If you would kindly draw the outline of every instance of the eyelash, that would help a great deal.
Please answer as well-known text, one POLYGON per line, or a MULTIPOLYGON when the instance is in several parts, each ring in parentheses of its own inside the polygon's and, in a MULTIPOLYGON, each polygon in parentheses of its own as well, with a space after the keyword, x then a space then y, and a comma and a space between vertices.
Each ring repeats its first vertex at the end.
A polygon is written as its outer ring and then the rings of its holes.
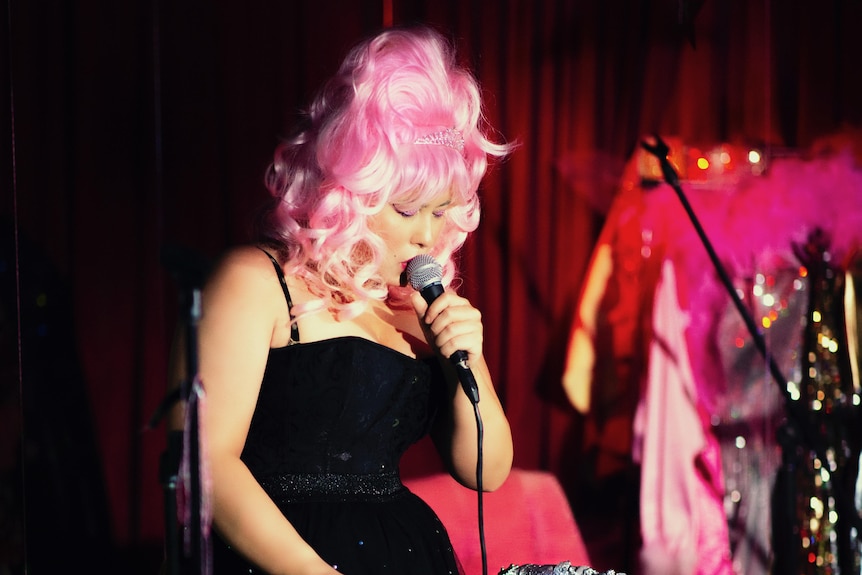
MULTIPOLYGON (((418 210, 414 211, 409 211, 401 210, 393 206, 393 209, 400 215, 405 218, 409 218, 416 215, 418 212, 418 210)), ((445 210, 442 210, 438 212, 433 212, 433 214, 436 218, 440 218, 444 217, 446 212, 445 210)))

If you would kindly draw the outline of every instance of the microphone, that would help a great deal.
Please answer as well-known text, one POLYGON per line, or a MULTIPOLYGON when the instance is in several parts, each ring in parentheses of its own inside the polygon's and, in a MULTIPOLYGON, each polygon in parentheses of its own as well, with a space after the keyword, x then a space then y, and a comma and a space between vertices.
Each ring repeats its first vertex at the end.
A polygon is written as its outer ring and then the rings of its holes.
MULTIPOLYGON (((406 279, 413 289, 419 291, 423 298, 429 305, 439 297, 444 291, 442 283, 442 267, 429 254, 420 254, 409 261, 405 269, 406 279)), ((479 402, 479 396, 477 383, 468 363, 468 354, 461 349, 451 355, 449 359, 455 367, 459 381, 465 393, 474 405, 479 402)))

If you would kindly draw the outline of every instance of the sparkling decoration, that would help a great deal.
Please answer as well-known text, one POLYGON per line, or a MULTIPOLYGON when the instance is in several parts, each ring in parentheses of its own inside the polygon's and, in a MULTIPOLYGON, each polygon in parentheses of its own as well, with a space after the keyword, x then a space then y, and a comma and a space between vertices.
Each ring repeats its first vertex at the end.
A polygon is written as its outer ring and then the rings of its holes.
POLYGON ((558 564, 549 564, 541 565, 537 564, 511 565, 507 568, 501 570, 498 575, 626 575, 623 573, 618 573, 613 570, 601 572, 595 570, 587 566, 574 566, 569 561, 565 561, 558 564))
POLYGON ((346 501, 365 496, 388 497, 402 493, 405 489, 397 472, 382 472, 377 474, 333 474, 329 473, 313 474, 282 474, 265 477, 260 481, 265 490, 277 503, 286 503, 316 497, 321 497, 326 499, 346 501))
POLYGON ((826 575, 860 572, 862 552, 851 514, 860 512, 853 508, 853 484, 856 480, 861 442, 858 425, 859 386, 853 381, 850 351, 847 344, 844 294, 846 281, 844 273, 833 263, 829 250, 829 239, 822 231, 814 230, 805 246, 797 246, 797 254, 805 267, 809 288, 808 306, 803 334, 799 388, 794 396, 807 414, 806 428, 820 448, 800 443, 797 447, 793 470, 795 481, 787 494, 794 503, 795 523, 793 534, 797 540, 796 555, 787 566, 797 569, 794 573, 826 575))
MULTIPOLYGON (((696 186, 709 183, 713 185, 717 182, 732 184, 747 176, 759 176, 764 174, 767 168, 766 156, 754 146, 744 146, 727 143, 721 143, 703 147, 684 142, 678 138, 666 137, 670 148, 668 159, 682 182, 689 186, 696 186)), ((658 160, 652 155, 642 150, 637 150, 638 173, 641 179, 648 181, 663 181, 663 175, 658 160)))
POLYGON ((413 144, 426 145, 438 145, 451 148, 463 154, 465 146, 465 141, 462 134, 459 130, 452 128, 448 128, 443 130, 431 133, 425 136, 416 139, 413 144))
MULTIPOLYGON (((735 574, 755 575, 770 573, 770 554, 763 551, 771 549, 771 501, 775 476, 781 465, 781 450, 775 441, 775 430, 780 427, 785 416, 785 407, 781 389, 770 376, 767 366, 736 309, 728 303, 717 326, 717 345, 726 382, 711 419, 714 434, 720 445, 725 485, 724 505, 735 574)), ((782 257, 763 258, 750 273, 734 279, 737 293, 761 331, 768 350, 793 389, 797 389, 800 376, 800 351, 807 306, 807 285, 796 262, 782 257)))

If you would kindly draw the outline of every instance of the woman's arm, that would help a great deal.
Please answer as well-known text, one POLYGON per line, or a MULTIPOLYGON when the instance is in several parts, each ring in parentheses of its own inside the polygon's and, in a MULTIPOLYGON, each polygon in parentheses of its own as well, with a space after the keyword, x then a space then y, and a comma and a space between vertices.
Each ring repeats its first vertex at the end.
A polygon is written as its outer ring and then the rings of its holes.
MULTIPOLYGON (((443 358, 448 358, 458 350, 467 351, 470 368, 476 380, 479 394, 478 406, 483 426, 483 461, 482 488, 487 491, 493 491, 502 485, 511 470, 513 454, 512 436, 509 424, 495 390, 489 370, 482 354, 483 332, 481 313, 464 298, 451 291, 441 294, 430 306, 426 304, 419 293, 412 294, 412 303, 429 341, 443 358)), ((438 423, 433 439, 455 479, 467 487, 477 489, 477 424, 473 404, 461 388, 454 369, 448 359, 442 359, 450 384, 451 408, 438 423)))
POLYGON ((216 528, 234 548, 269 573, 298 575, 323 574, 332 575, 338 572, 324 562, 299 535, 260 486, 240 458, 256 403, 270 347, 279 327, 289 321, 285 301, 271 263, 259 249, 250 247, 237 250, 228 255, 217 269, 204 291, 202 301, 202 314, 199 326, 199 373, 206 395, 206 406, 202 416, 205 450, 211 470, 214 521, 216 528))

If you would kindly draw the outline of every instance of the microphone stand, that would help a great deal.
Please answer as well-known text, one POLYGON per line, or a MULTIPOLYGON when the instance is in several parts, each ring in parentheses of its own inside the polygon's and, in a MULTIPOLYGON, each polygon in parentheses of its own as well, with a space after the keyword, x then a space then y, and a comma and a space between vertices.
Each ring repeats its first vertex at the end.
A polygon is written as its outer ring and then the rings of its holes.
MULTIPOLYGON (((777 572, 786 573, 800 573, 796 560, 796 555, 792 551, 796 544, 792 527, 795 493, 792 488, 800 446, 807 445, 814 451, 821 462, 827 462, 826 450, 812 426, 801 402, 793 400, 788 390, 788 381, 779 368, 772 354, 768 354, 763 335, 758 329, 754 320, 742 301, 684 193, 680 185, 678 175, 669 160, 669 147, 655 134, 655 144, 641 143, 642 147, 658 159, 665 182, 673 188, 693 225, 722 283, 743 320, 760 354, 767 360, 770 373, 785 400, 786 420, 777 433, 778 442, 782 450, 782 466, 780 480, 785 483, 784 508, 787 515, 777 527, 783 527, 783 536, 776 540, 776 563, 783 566, 777 572), (787 555, 781 557, 779 551, 787 555)), ((835 499, 841 518, 847 518, 858 532, 862 532, 862 520, 844 491, 844 482, 837 476, 841 470, 834 470, 835 499)))
POLYGON ((170 390, 150 420, 149 428, 154 428, 176 403, 185 404, 184 430, 168 429, 167 446, 160 459, 159 476, 164 495, 165 556, 164 575, 179 575, 184 572, 205 574, 208 570, 206 536, 203 531, 201 503, 202 499, 201 463, 197 392, 197 329, 201 314, 201 289, 208 267, 199 257, 180 249, 167 247, 162 250, 162 262, 172 273, 180 288, 179 303, 184 349, 185 376, 177 389, 170 390), (179 534, 177 491, 182 471, 188 471, 183 479, 185 491, 188 495, 184 502, 185 533, 179 534), (181 540, 185 540, 185 550, 181 549, 181 540))

